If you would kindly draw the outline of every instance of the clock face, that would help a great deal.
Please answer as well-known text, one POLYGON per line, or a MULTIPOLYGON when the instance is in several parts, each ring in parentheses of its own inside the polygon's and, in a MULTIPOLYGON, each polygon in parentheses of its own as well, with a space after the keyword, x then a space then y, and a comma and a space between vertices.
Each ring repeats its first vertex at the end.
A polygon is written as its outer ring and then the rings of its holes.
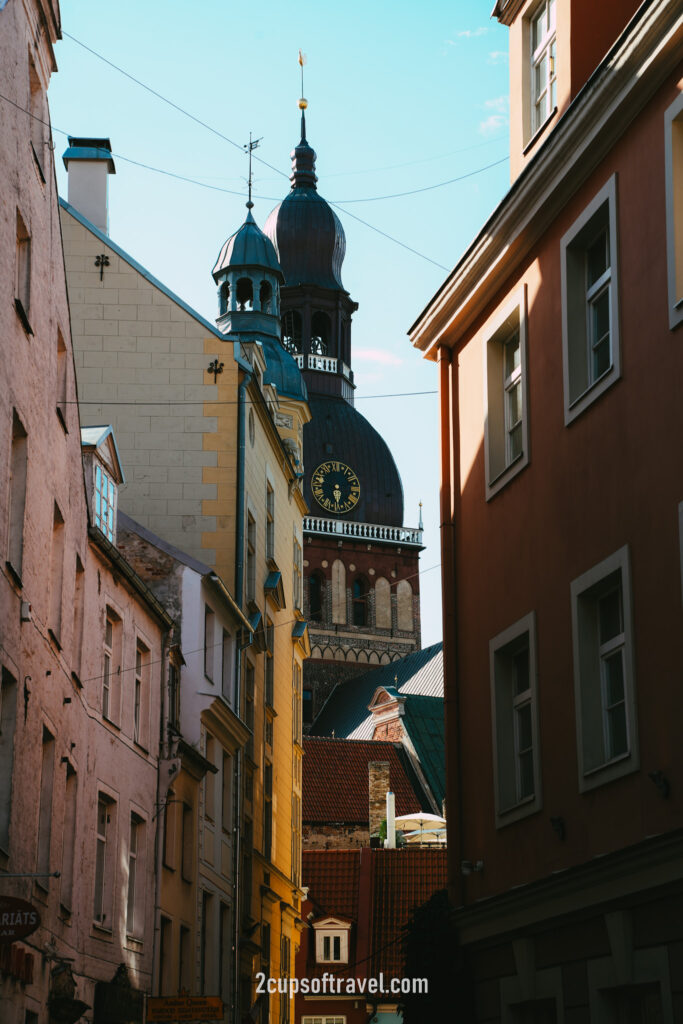
POLYGON ((329 513, 340 514, 347 513, 355 507, 359 499, 360 493, 360 484, 357 476, 351 468, 342 462, 331 460, 319 465, 312 475, 311 487, 314 496, 319 505, 329 513))

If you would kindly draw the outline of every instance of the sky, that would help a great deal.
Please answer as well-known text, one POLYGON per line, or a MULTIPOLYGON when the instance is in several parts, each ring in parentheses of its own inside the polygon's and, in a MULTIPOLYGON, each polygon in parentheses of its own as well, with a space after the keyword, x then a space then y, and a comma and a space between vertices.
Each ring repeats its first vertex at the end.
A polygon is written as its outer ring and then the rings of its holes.
MULTIPOLYGON (((306 137, 317 153, 318 189, 339 214, 348 240, 342 275, 345 288, 360 306, 353 319, 352 352, 357 407, 381 433, 392 450, 403 481, 406 526, 417 527, 421 500, 425 532, 420 581, 423 647, 438 641, 442 634, 439 561, 439 445, 436 365, 412 348, 406 333, 505 193, 509 183, 507 30, 489 17, 494 0, 390 0, 300 3, 156 0, 60 0, 63 36, 56 48, 57 67, 48 92, 57 157, 67 148, 66 134, 111 138, 117 174, 109 179, 109 226, 112 239, 208 320, 216 318, 216 292, 210 272, 222 243, 244 222, 248 165, 242 149, 251 134, 260 141, 254 164, 254 215, 260 226, 289 189, 290 153, 299 138, 300 48, 305 55, 304 90, 308 103, 306 137), (198 120, 193 120, 126 77, 113 64, 198 120)), ((66 171, 58 159, 58 191, 67 197, 66 171)))

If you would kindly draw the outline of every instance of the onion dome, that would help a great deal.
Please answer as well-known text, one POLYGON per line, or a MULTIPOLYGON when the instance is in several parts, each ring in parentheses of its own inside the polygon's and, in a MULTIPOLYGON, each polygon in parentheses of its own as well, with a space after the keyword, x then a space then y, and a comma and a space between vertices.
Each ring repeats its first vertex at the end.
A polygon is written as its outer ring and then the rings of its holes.
POLYGON ((270 214, 264 226, 264 232, 274 244, 287 286, 310 285, 336 290, 343 289, 341 271, 346 245, 344 230, 339 219, 328 204, 317 192, 315 168, 316 154, 305 138, 305 117, 302 110, 302 132, 301 141, 291 154, 292 159, 291 192, 270 214))
POLYGON ((281 277, 282 272, 273 243, 257 225, 249 208, 245 221, 241 227, 224 243, 212 272, 214 278, 230 268, 243 268, 250 267, 267 269, 281 277))
POLYGON ((277 390, 278 395, 298 401, 308 401, 308 394, 306 385, 300 370, 293 356, 283 349, 280 342, 264 334, 260 339, 267 365, 263 380, 267 384, 273 384, 277 390))
POLYGON ((402 526, 404 507, 402 484, 399 473, 389 448, 379 433, 355 408, 342 398, 312 395, 308 399, 312 420, 304 426, 305 477, 304 494, 312 515, 320 514, 326 517, 390 526, 402 526), (356 474, 360 485, 360 495, 357 503, 348 513, 336 515, 317 506, 311 487, 313 473, 322 464, 334 459, 342 462, 356 474))

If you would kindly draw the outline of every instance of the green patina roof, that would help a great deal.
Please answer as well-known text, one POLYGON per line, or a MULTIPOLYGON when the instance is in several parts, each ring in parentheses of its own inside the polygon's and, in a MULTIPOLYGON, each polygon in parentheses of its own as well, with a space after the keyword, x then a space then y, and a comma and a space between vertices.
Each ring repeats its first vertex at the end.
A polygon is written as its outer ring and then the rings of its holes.
POLYGON ((445 740, 443 699, 439 698, 412 694, 405 698, 403 723, 412 743, 425 776, 433 794, 440 806, 445 797, 445 740))

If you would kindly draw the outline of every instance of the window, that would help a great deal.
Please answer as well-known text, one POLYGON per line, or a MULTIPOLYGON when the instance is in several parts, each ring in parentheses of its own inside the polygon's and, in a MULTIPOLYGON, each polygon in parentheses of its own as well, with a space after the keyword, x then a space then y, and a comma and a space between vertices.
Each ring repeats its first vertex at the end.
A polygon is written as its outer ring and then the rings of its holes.
POLYGON ((272 707, 274 703, 274 643, 275 637, 273 621, 267 617, 265 631, 266 642, 265 661, 265 703, 272 707))
POLYGON ((346 1024, 346 1016, 305 1016, 301 1018, 301 1024, 346 1024))
POLYGON ((366 582, 363 577, 358 577, 354 580, 352 594, 353 625, 360 627, 365 626, 367 622, 367 604, 368 590, 366 582))
MULTIPOLYGON (((212 822, 215 820, 215 774, 210 768, 206 773, 204 779, 204 814, 205 818, 212 822)), ((207 734, 206 738, 205 755, 207 761, 213 766, 215 766, 215 738, 207 734)))
POLYGON ((292 793, 292 826, 291 873, 292 879, 295 885, 299 886, 301 879, 301 832, 302 828, 301 815, 301 798, 297 793, 292 793))
POLYGON ((212 946, 211 937, 211 921, 213 900, 211 894, 203 889, 202 894, 202 901, 200 931, 200 994, 204 995, 211 991, 211 967, 209 961, 209 953, 212 946))
POLYGON ((311 688, 305 688, 303 691, 303 712, 302 716, 304 725, 310 725, 313 721, 314 714, 313 713, 313 694, 311 688))
POLYGON ((255 724, 254 705, 254 690, 255 682, 253 665, 247 663, 246 671, 245 690, 245 723, 251 734, 247 742, 246 749, 247 756, 254 760, 254 728, 255 724))
POLYGON ((3 667, 0 679, 0 848, 9 855, 13 769, 14 736, 16 723, 17 703, 17 680, 3 667))
POLYGON ((293 683, 292 692, 293 702, 292 706, 293 720, 293 741, 301 744, 302 740, 302 669, 300 664, 295 661, 293 665, 293 683))
POLYGON ((70 913, 72 909, 73 893, 73 882, 75 862, 75 849, 77 829, 77 774, 71 764, 67 760, 66 771, 62 844, 62 854, 60 902, 63 909, 70 913))
POLYGON ((638 769, 632 616, 630 590, 629 548, 625 547, 571 583, 574 673, 577 714, 577 740, 579 756, 579 784, 581 791, 592 788, 638 769))
POLYGON ((149 649, 139 640, 136 645, 136 656, 134 690, 134 708, 133 737, 135 742, 142 747, 147 747, 148 741, 149 674, 149 649))
POLYGON ((163 849, 162 853, 163 865, 171 870, 175 870, 176 864, 176 813, 177 803, 174 790, 169 789, 164 806, 163 837, 163 849))
MULTIPOLYGON (((280 944, 280 978, 286 979, 290 976, 291 962, 291 942, 288 936, 281 935, 280 944)), ((285 997, 280 997, 280 1024, 289 1024, 290 1018, 290 999, 285 997)), ((282 986, 283 990, 286 987, 282 986)))
POLYGON ((159 964, 159 990, 158 995, 162 996, 171 994, 171 973, 172 921, 162 915, 160 919, 159 964))
POLYGON ((181 875, 183 880, 189 882, 193 881, 194 847, 194 814, 192 806, 183 802, 182 807, 182 848, 181 875))
POLYGON ((81 672, 81 667, 83 640, 85 601, 84 594, 84 586, 85 572, 80 557, 76 555, 73 610, 72 655, 72 674, 80 684, 79 679, 81 672))
POLYGON ((51 849, 52 810, 55 754, 55 740, 51 733, 43 726, 39 814, 36 871, 45 877, 37 878, 38 884, 47 890, 49 881, 47 875, 53 870, 50 859, 51 849))
POLYGON ((179 679, 180 671, 178 666, 171 660, 168 665, 169 714, 169 724, 175 730, 179 730, 180 716, 180 690, 179 679))
POLYGON ((113 850, 116 831, 115 824, 115 811, 116 805, 107 795, 100 793, 98 797, 96 831, 96 849, 94 903, 94 920, 101 926, 111 930, 112 926, 112 900, 114 888, 115 858, 111 857, 110 850, 113 850))
POLYGON ((665 173, 668 283, 669 321, 671 330, 683 321, 683 92, 665 112, 665 173))
POLYGON ((246 582, 247 592, 246 596, 248 602, 255 600, 255 564, 256 542, 256 525, 253 516, 248 511, 247 518, 246 559, 246 582))
POLYGON ((239 278, 236 283, 236 293, 237 309, 240 311, 252 311, 253 307, 253 284, 250 278, 239 278))
POLYGON ((406 580, 402 580, 397 583, 396 593, 397 615, 397 626, 400 631, 408 632, 412 632, 414 628, 413 605, 413 591, 410 583, 406 580))
POLYGON ((221 672, 222 684, 222 694, 226 701, 232 705, 234 701, 233 678, 233 637, 225 630, 222 631, 222 668, 221 672))
POLYGON ((323 599, 325 582, 325 578, 323 574, 318 571, 312 574, 309 578, 309 619, 314 622, 323 622, 323 599))
POLYGON ((67 419, 67 386, 68 382, 67 369, 67 351, 60 329, 57 333, 57 402, 56 409, 57 415, 65 432, 68 432, 67 419))
POLYGON ((95 504, 94 525, 101 530, 104 535, 111 543, 115 543, 116 526, 117 488, 113 480, 104 469, 98 461, 95 465, 95 504))
POLYGON ((223 832, 227 833, 231 833, 232 829, 232 789, 233 785, 232 764, 232 757, 223 750, 222 761, 222 776, 221 774, 222 792, 221 823, 223 832))
POLYGON ((272 286, 268 281, 262 280, 259 289, 259 303, 262 312, 269 314, 273 312, 272 307, 272 286))
POLYGON ((8 566, 16 580, 20 583, 23 560, 23 543, 27 472, 27 433, 14 410, 13 414, 9 490, 9 530, 7 554, 8 566))
POLYGON ((282 322, 282 343, 285 350, 292 354, 299 354, 302 350, 302 324, 300 314, 296 311, 288 311, 283 315, 282 322))
POLYGON ((487 326, 484 363, 486 496, 488 500, 528 463, 529 445, 528 441, 526 329, 526 286, 521 286, 494 316, 487 326))
POLYGON ((329 351, 331 328, 330 318, 325 313, 318 311, 313 314, 311 324, 311 337, 310 350, 312 354, 323 355, 327 355, 329 351))
POLYGON ((111 608, 107 608, 105 620, 102 690, 102 716, 115 724, 118 720, 120 700, 121 660, 121 642, 122 624, 120 619, 111 608))
POLYGON ((540 757, 535 650, 535 618, 532 612, 490 641, 490 656, 496 823, 499 828, 541 808, 540 757))
POLYGON ((264 857, 270 861, 272 852, 272 802, 273 780, 273 771, 272 764, 266 762, 264 770, 264 828, 263 851, 264 857))
POLYGON ((192 992, 191 936, 191 930, 187 926, 180 925, 179 946, 178 977, 178 991, 192 992))
POLYGON ((49 630, 59 646, 60 644, 62 613, 63 583, 65 535, 64 520, 59 508, 55 502, 53 509, 53 528, 50 558, 49 595, 49 630))
POLYGON ((293 545, 293 604, 294 608, 300 611, 303 607, 302 584, 303 569, 302 558, 302 549, 296 538, 294 538, 293 545))
POLYGON ((347 619, 346 569, 343 563, 340 559, 336 559, 332 564, 331 575, 332 623, 346 625, 347 619))
POLYGON ((616 180, 613 176, 561 240, 562 314, 565 414, 565 423, 569 423, 620 377, 620 348, 619 344, 616 203, 616 180))
POLYGON ((321 963, 335 962, 340 963, 348 963, 349 953, 348 942, 350 925, 336 919, 327 918, 321 921, 312 923, 315 931, 316 951, 316 962, 321 963))
POLYGON ((556 27, 555 0, 544 0, 531 19, 531 132, 532 136, 540 129, 557 105, 556 84, 556 27))
POLYGON ((143 933, 143 897, 145 888, 143 871, 144 855, 144 821, 136 814, 132 812, 130 822, 130 830, 128 868, 127 918, 126 925, 127 935, 134 937, 140 937, 143 933))
POLYGON ((45 123, 44 96, 40 81, 33 61, 29 56, 30 109, 30 119, 31 141, 34 157, 41 179, 45 182, 45 176, 43 167, 45 155, 45 123))
POLYGON ((274 561, 275 555, 275 517, 274 494, 273 488, 267 482, 266 489, 266 558, 274 561))
POLYGON ((204 634, 204 673, 208 681, 213 682, 214 672, 215 636, 215 615, 212 609, 206 604, 205 609, 204 634))
POLYGON ((230 912, 229 906, 221 901, 219 905, 218 976, 218 994, 220 998, 227 997, 230 989, 230 957, 231 945, 230 912))
POLYGON ((31 237, 21 215, 17 209, 16 220, 16 255, 15 278, 15 307, 25 329, 28 334, 32 334, 29 320, 31 289, 31 237))

